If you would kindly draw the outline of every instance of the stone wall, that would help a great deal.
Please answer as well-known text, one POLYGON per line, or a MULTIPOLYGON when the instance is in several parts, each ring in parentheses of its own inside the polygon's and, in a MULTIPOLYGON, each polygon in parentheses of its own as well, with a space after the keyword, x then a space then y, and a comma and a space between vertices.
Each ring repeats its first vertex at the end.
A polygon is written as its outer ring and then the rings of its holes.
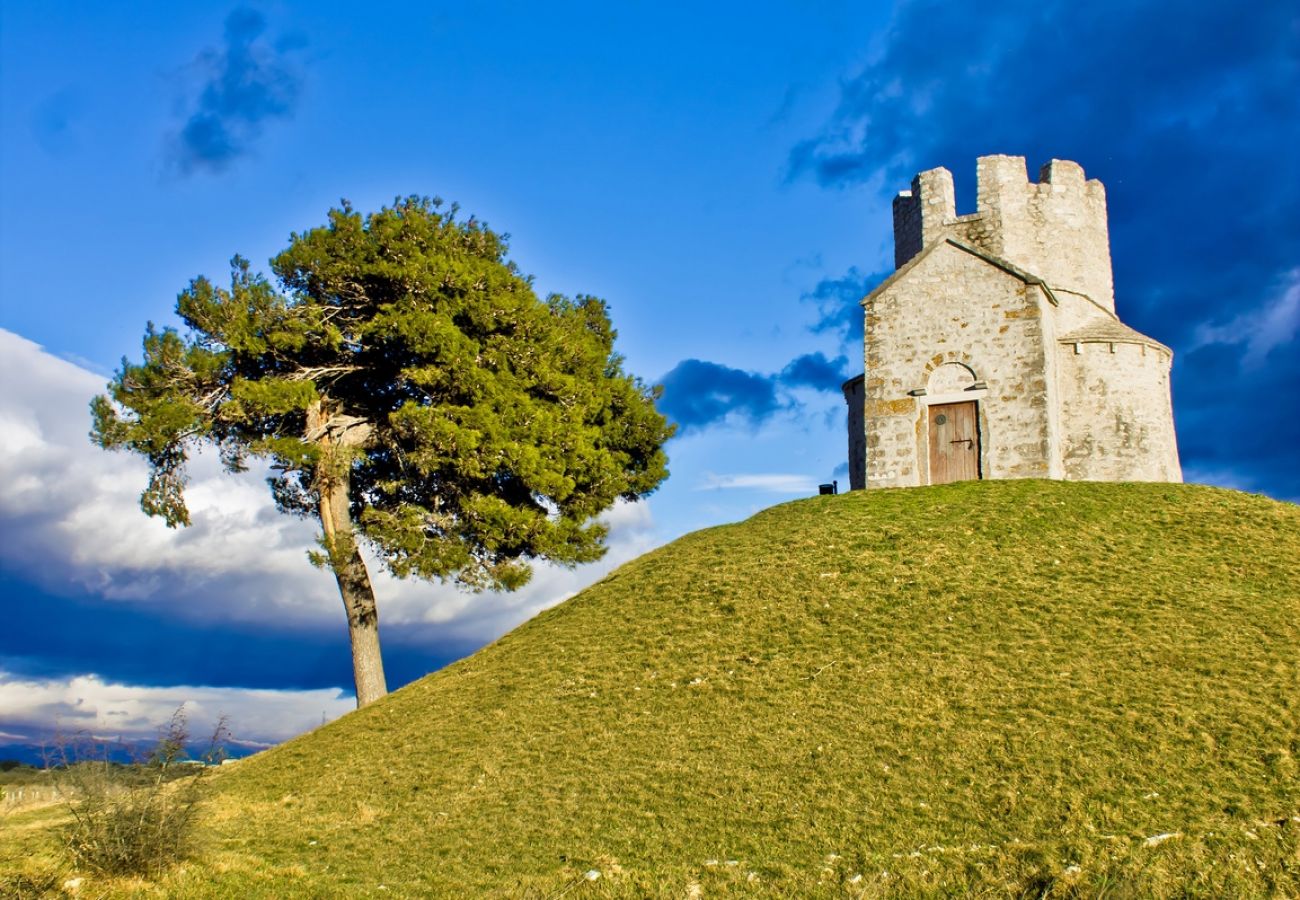
POLYGON ((1169 378, 1171 355, 1168 350, 1153 343, 1096 340, 1060 341, 1057 367, 1062 427, 1060 450, 1064 477, 1073 480, 1116 481, 1120 480, 1181 482, 1182 478, 1172 417, 1169 378))
POLYGON ((865 448, 866 442, 864 417, 864 376, 859 376, 844 382, 842 388, 848 407, 848 458, 850 490, 857 490, 866 487, 865 462, 866 455, 865 448))
POLYGON ((955 192, 952 174, 942 167, 917 174, 913 180, 911 190, 900 192, 894 199, 893 206, 896 269, 901 267, 932 242, 944 236, 951 236, 949 226, 955 219, 955 192))
POLYGON ((1041 168, 1039 184, 1029 183, 1023 157, 988 156, 980 158, 977 165, 978 212, 988 221, 989 251, 1045 280, 1052 287, 1084 293, 1105 309, 1114 311, 1114 301, 1105 192, 1099 180, 1086 180, 1082 167, 1071 161, 1053 160, 1041 168))
POLYGON ((1054 477, 1051 449, 1055 415, 1053 370, 1055 362, 1044 349, 1055 333, 1047 311, 1051 305, 1044 290, 951 244, 942 243, 917 260, 897 282, 883 286, 869 298, 866 313, 865 381, 866 485, 872 487, 928 484, 929 447, 925 409, 931 402, 978 401, 982 456, 981 471, 986 478, 1054 477), (963 364, 983 387, 954 394, 928 392, 931 374, 951 361, 963 364))
POLYGON ((1118 322, 1116 317, 1094 302, 1086 295, 1065 290, 1053 289, 1053 293, 1058 302, 1058 306, 1055 315, 1058 333, 1063 335, 1081 329, 1103 326, 1108 323, 1118 322))

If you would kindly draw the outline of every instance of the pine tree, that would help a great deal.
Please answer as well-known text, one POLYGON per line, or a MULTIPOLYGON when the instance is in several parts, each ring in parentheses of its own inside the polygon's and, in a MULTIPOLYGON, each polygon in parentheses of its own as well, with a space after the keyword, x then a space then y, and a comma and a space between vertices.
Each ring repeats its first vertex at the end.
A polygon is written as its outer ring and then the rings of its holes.
POLYGON ((601 558, 608 529, 595 518, 618 499, 635 500, 654 490, 668 476, 663 445, 673 431, 653 405, 658 393, 623 371, 606 305, 595 297, 552 295, 542 302, 508 255, 504 237, 436 200, 410 197, 364 217, 346 203, 330 212, 328 224, 291 237, 288 247, 271 261, 275 285, 236 256, 228 290, 198 277, 178 296, 177 313, 188 330, 146 328, 143 363, 124 361, 105 395, 92 401, 93 438, 101 447, 136 451, 151 464, 140 507, 173 527, 190 524, 184 496, 187 457, 200 444, 215 445, 227 470, 242 471, 250 458, 269 458, 276 474, 268 480, 278 509, 320 521, 320 550, 311 559, 335 574, 347 617, 359 707, 386 694, 375 598, 361 543, 394 575, 453 581, 471 589, 516 589, 527 582, 536 559, 574 566, 601 558))

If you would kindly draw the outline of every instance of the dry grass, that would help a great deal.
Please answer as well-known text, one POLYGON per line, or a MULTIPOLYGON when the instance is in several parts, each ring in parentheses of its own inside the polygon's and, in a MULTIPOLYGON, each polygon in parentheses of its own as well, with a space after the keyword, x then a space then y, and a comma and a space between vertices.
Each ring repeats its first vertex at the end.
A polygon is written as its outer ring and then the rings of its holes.
POLYGON ((369 707, 219 775, 210 858, 172 873, 155 890, 174 896, 826 896, 1297 896, 1300 887, 1300 509, 1253 496, 1192 486, 999 482, 821 497, 772 508, 741 524, 698 532, 651 553, 474 655, 369 707))
POLYGON ((47 897, 63 897, 62 884, 73 875, 64 863, 60 850, 59 833, 70 819, 63 804, 43 803, 0 816, 0 898, 19 900, 40 900, 47 897))

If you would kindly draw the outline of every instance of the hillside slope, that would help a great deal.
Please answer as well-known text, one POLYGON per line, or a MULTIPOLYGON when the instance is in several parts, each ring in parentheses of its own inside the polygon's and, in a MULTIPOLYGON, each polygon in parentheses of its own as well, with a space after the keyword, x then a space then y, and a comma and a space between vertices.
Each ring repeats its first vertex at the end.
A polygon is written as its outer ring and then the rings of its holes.
POLYGON ((206 863, 178 872, 169 885, 179 893, 427 895, 714 895, 718 893, 853 896, 936 891, 1087 892, 1300 893, 1300 508, 1249 495, 1196 486, 1030 482, 973 483, 813 498, 771 508, 744 522, 694 533, 639 559, 476 654, 367 708, 242 764, 218 780, 216 841, 206 863))

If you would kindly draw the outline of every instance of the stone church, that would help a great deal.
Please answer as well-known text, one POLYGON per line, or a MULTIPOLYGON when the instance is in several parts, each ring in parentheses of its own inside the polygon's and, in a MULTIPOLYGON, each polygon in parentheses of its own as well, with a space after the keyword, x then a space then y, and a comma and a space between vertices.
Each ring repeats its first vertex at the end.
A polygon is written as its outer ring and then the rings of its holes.
POLYGON ((1104 187, 1074 162, 1054 159, 1042 168, 1038 184, 1028 181, 1024 157, 994 155, 977 160, 977 212, 957 216, 952 174, 942 167, 921 173, 893 202, 896 271, 865 298, 865 374, 843 384, 848 407, 850 487, 855 488, 918 486, 970 479, 1040 478, 1109 481, 1181 481, 1170 394, 1171 349, 1123 324, 1116 315, 1104 187))

